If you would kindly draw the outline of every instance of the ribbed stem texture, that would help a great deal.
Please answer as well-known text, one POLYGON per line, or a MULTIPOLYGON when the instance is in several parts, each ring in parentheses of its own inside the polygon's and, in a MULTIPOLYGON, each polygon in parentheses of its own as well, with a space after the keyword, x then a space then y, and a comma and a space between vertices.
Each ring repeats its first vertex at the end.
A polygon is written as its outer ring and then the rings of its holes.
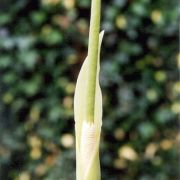
MULTIPOLYGON (((91 157, 92 154, 95 147, 96 138, 95 133, 96 127, 95 129, 95 124, 84 121, 82 125, 81 143, 80 151, 81 153, 82 163, 83 167, 88 167, 90 163, 91 157)), ((86 175, 86 172, 85 173, 86 175)))

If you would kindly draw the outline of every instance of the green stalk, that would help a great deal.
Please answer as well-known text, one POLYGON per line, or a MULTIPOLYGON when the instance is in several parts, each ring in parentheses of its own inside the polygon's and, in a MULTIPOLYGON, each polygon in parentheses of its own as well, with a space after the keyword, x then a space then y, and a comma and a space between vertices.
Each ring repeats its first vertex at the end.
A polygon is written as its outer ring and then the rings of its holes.
POLYGON ((97 70, 98 52, 99 40, 100 22, 100 18, 101 4, 101 0, 92 0, 91 7, 91 14, 90 27, 89 36, 88 55, 88 63, 89 63, 88 67, 87 84, 86 103, 86 108, 85 117, 86 121, 93 123, 94 121, 94 110, 95 100, 96 80, 97 70))
POLYGON ((99 153, 99 149, 101 129, 102 123, 102 96, 101 89, 99 83, 100 59, 100 52, 102 40, 104 35, 104 30, 99 34, 100 28, 100 18, 101 0, 92 0, 91 9, 91 15, 89 36, 88 55, 84 62, 82 66, 77 80, 75 92, 74 97, 74 108, 75 122, 76 144, 76 176, 77 180, 100 180, 101 178, 100 166, 99 153))

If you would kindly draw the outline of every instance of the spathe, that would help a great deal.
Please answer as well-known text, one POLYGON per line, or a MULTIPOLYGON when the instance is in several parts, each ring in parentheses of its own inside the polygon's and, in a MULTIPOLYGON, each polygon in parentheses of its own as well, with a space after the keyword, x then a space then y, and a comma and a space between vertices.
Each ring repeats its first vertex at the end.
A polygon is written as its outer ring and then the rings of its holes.
POLYGON ((96 86, 94 116, 94 121, 91 123, 87 123, 87 121, 83 118, 85 118, 86 99, 87 87, 86 89, 87 84, 88 62, 88 56, 85 60, 80 71, 77 81, 74 98, 74 109, 75 123, 76 145, 76 176, 77 180, 100 180, 100 172, 99 151, 100 135, 101 131, 102 121, 102 96, 100 87, 99 83, 100 59, 100 52, 102 40, 104 35, 104 31, 102 31, 99 36, 99 41, 98 56, 97 63, 98 63, 96 75, 96 86), (81 136, 86 136, 88 141, 88 138, 90 134, 88 133, 92 133, 92 129, 89 128, 93 128, 93 139, 91 139, 94 143, 90 142, 92 151, 90 152, 89 153, 89 160, 86 166, 84 164, 84 151, 86 151, 86 147, 81 147, 88 143, 82 142, 85 141, 85 137, 81 136))

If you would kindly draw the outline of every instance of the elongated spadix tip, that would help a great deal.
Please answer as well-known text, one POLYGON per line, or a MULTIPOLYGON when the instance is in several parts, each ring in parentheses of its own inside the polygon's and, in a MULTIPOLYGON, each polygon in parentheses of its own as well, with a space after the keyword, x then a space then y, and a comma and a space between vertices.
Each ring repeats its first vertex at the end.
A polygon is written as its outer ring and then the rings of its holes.
POLYGON ((106 30, 102 30, 99 35, 100 41, 99 43, 101 44, 105 31, 106 30))
POLYGON ((100 32, 100 36, 104 36, 105 30, 103 30, 100 32))

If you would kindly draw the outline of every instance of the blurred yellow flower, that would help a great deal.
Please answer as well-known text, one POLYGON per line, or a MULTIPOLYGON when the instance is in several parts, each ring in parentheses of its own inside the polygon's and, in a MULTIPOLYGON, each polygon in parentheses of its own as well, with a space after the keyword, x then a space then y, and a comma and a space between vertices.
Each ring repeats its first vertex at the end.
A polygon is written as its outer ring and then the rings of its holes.
POLYGON ((155 153, 156 153, 158 149, 158 145, 155 143, 149 143, 146 148, 145 151, 145 158, 149 159, 153 159, 155 155, 155 153))
POLYGON ((63 99, 63 104, 65 108, 70 109, 71 109, 73 104, 73 100, 72 97, 68 96, 63 99))
POLYGON ((164 150, 168 150, 172 148, 173 144, 172 140, 166 139, 162 140, 160 143, 160 147, 164 150))
POLYGON ((41 164, 37 166, 35 170, 35 172, 38 176, 42 176, 47 172, 47 168, 46 165, 42 164, 41 164))
POLYGON ((64 6, 68 9, 73 9, 75 5, 75 0, 63 0, 63 2, 64 6))
POLYGON ((176 82, 175 84, 174 82, 173 91, 179 93, 180 93, 180 82, 176 82))
POLYGON ((125 29, 127 25, 127 21, 124 15, 120 15, 116 17, 116 26, 120 29, 125 29))
POLYGON ((151 14, 151 20, 155 23, 160 23, 162 20, 162 12, 159 10, 153 10, 151 14))
POLYGON ((40 148, 39 147, 35 147, 33 148, 32 148, 30 152, 30 156, 33 160, 37 160, 37 159, 41 158, 42 152, 40 148))
POLYGON ((36 122, 39 118, 40 114, 40 112, 39 108, 35 107, 32 107, 31 112, 30 110, 30 114, 29 117, 30 115, 30 119, 32 122, 36 122))
POLYGON ((72 134, 70 134, 66 133, 68 134, 63 134, 61 138, 60 139, 61 144, 66 148, 70 148, 73 147, 74 143, 74 138, 72 134))
POLYGON ((174 102, 171 107, 172 112, 177 113, 175 114, 179 114, 180 112, 180 102, 174 102))
POLYGON ((28 141, 29 145, 33 148, 37 147, 41 147, 42 146, 42 142, 40 138, 36 136, 30 136, 28 139, 28 141))
POLYGON ((156 80, 160 82, 164 82, 167 78, 166 72, 162 71, 158 71, 154 73, 156 74, 154 76, 156 80))
POLYGON ((27 172, 24 172, 20 173, 18 180, 30 180, 30 174, 27 172))
POLYGON ((123 169, 127 167, 127 163, 125 159, 115 159, 113 163, 114 167, 118 169, 123 169))
POLYGON ((146 93, 147 99, 151 100, 149 101, 153 101, 157 100, 158 95, 155 89, 149 89, 146 93))
POLYGON ((5 104, 9 104, 13 101, 13 97, 11 93, 7 92, 9 93, 5 93, 3 96, 3 101, 5 104))
POLYGON ((122 158, 132 161, 134 161, 138 159, 138 155, 136 151, 130 146, 129 145, 125 145, 119 149, 118 152, 119 157, 122 158))
POLYGON ((117 140, 122 140, 124 138, 125 134, 124 130, 121 128, 119 128, 114 131, 114 135, 117 140))

